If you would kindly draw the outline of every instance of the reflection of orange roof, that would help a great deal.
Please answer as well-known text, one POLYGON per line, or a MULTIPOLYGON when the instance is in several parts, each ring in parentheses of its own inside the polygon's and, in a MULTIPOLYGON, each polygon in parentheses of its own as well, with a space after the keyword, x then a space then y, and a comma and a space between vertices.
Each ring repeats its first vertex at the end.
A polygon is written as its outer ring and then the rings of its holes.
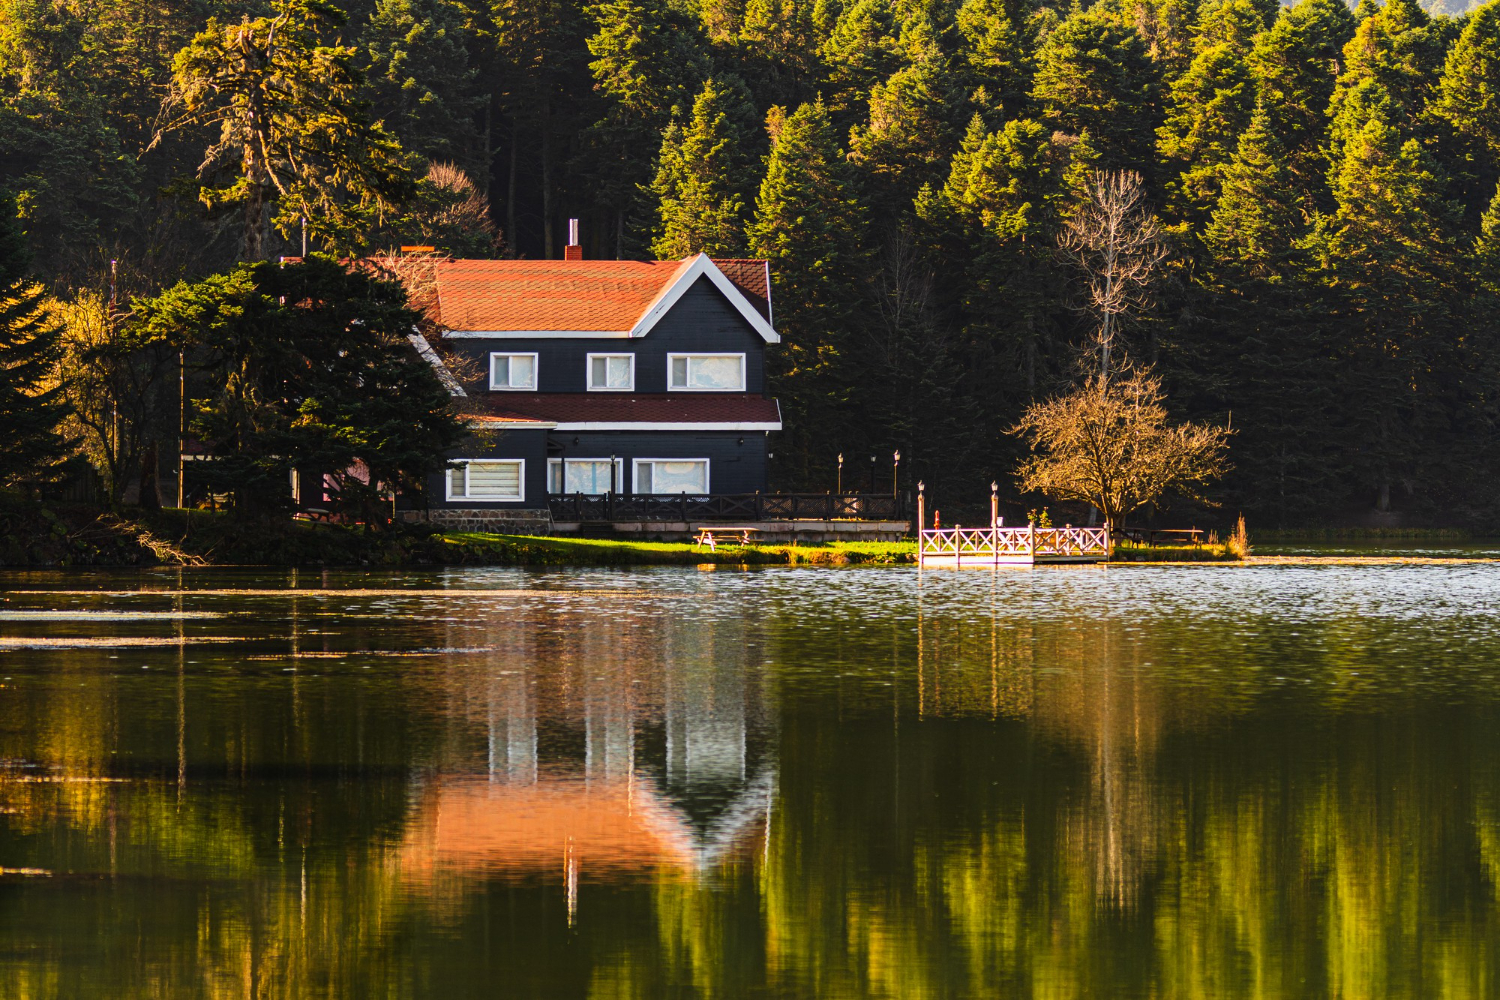
POLYGON ((690 834, 670 807, 662 803, 648 783, 625 781, 544 780, 536 784, 520 785, 465 779, 442 782, 426 794, 409 826, 401 854, 403 870, 418 877, 437 868, 466 870, 559 872, 570 856, 583 877, 602 877, 660 866, 693 867, 694 851, 690 834))

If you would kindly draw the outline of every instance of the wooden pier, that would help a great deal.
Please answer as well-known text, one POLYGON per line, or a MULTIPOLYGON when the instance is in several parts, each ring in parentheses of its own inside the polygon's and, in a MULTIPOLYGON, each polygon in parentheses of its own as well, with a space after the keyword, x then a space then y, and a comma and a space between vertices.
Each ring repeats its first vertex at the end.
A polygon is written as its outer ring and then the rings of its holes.
POLYGON ((1107 560, 1112 552, 1108 527, 1007 527, 997 526, 982 528, 923 529, 919 533, 918 564, 925 567, 976 568, 1005 565, 1031 565, 1041 563, 1094 563, 1107 560))

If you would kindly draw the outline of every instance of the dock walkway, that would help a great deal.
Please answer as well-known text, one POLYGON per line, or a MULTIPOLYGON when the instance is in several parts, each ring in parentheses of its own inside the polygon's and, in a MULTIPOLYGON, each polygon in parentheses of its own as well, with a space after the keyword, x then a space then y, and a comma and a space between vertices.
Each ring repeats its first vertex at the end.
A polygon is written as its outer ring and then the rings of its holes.
POLYGON ((919 533, 918 564, 925 567, 976 568, 1003 565, 1029 565, 1041 563, 1094 563, 1108 560, 1111 552, 1111 541, 1107 527, 1039 527, 1029 525, 1020 527, 1005 527, 925 529, 919 533))

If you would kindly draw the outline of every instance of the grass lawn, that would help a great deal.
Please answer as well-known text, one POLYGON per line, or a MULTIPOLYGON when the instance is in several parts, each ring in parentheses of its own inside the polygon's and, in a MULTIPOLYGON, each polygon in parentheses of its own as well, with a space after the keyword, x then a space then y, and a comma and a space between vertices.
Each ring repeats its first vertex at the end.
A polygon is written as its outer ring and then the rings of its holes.
POLYGON ((852 565, 856 564, 889 565, 915 562, 915 542, 839 542, 822 545, 784 545, 718 546, 716 552, 690 543, 649 542, 629 540, 518 536, 475 533, 447 533, 432 537, 440 562, 462 564, 547 566, 551 565, 852 565))

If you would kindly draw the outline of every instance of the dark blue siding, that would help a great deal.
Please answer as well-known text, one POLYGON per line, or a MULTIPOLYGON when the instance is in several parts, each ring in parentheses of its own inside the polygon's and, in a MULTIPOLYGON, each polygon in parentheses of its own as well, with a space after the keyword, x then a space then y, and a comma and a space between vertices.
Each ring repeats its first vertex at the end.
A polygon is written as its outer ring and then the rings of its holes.
POLYGON ((751 493, 765 490, 767 437, 764 432, 570 432, 555 431, 550 433, 552 458, 617 458, 623 460, 625 481, 622 490, 633 490, 633 460, 640 458, 705 458, 709 460, 709 486, 712 493, 751 493))
POLYGON ((525 461, 524 502, 477 501, 467 499, 448 501, 444 476, 446 472, 429 477, 427 488, 428 500, 430 508, 538 509, 546 507, 547 432, 539 429, 486 432, 470 438, 451 453, 451 458, 521 459, 525 461))
POLYGON ((706 277, 700 277, 644 339, 450 339, 448 344, 477 363, 481 378, 465 385, 467 390, 476 394, 488 393, 488 361, 491 352, 530 353, 538 354, 538 392, 577 393, 587 391, 586 360, 588 353, 636 354, 636 392, 661 393, 667 390, 667 356, 672 353, 744 353, 746 357, 746 392, 764 393, 764 358, 766 343, 706 277))

